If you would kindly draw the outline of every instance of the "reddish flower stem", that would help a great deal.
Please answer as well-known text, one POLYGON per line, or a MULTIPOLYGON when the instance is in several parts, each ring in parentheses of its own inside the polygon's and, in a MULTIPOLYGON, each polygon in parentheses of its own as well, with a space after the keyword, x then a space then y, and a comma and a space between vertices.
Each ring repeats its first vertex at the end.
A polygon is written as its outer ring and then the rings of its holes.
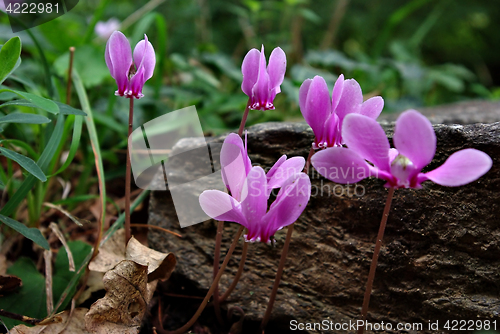
POLYGON ((74 58, 75 46, 74 48, 73 46, 69 48, 70 56, 69 66, 68 75, 67 85, 66 90, 66 104, 70 106, 71 94, 72 72, 73 66, 73 62, 74 58))
MULTIPOLYGON (((218 221, 216 237, 215 248, 214 252, 213 275, 214 282, 219 270, 220 255, 220 251, 222 239, 223 228, 224 222, 222 221, 218 221)), ((219 302, 218 284, 216 284, 215 289, 213 295, 214 308, 217 320, 222 326, 224 323, 221 314, 219 302)))
POLYGON ((238 135, 241 137, 243 133, 247 119, 250 106, 251 102, 251 100, 249 99, 246 106, 242 120, 239 128, 238 135))
POLYGON ((134 98, 130 96, 129 115, 128 129, 127 144, 126 171, 125 192, 125 245, 127 244, 131 237, 130 214, 131 216, 130 209, 130 205, 131 173, 130 146, 128 141, 132 133, 133 122, 133 118, 134 98))
POLYGON ((228 288, 226 292, 219 298, 219 302, 221 303, 227 299, 235 288, 243 272, 244 267, 246 260, 249 242, 244 242, 240 261, 238 270, 231 284, 228 288))
MULTIPOLYGON (((361 315, 363 323, 366 321, 369 303, 375 276, 376 268, 378 263, 378 259, 381 247, 385 229, 391 206, 393 196, 395 188, 391 187, 389 190, 383 214, 379 229, 374 251, 367 282, 362 309, 361 315)), ((358 329, 358 334, 364 334, 364 325, 358 329)))
POLYGON ((315 152, 315 150, 311 147, 307 160, 306 159, 306 164, 304 169, 304 173, 308 174, 310 165, 311 163, 311 159, 315 152))
POLYGON ((215 278, 213 283, 203 301, 194 316, 185 325, 178 329, 174 331, 168 331, 161 328, 161 323, 156 329, 158 333, 163 334, 181 334, 186 333, 189 328, 193 325, 201 314, 208 302, 210 298, 213 294, 223 273, 223 272, 226 267, 237 244, 237 243, 243 232, 244 228, 245 227, 241 226, 238 231, 229 249, 217 275, 215 278))
POLYGON ((293 231, 294 224, 288 225, 288 229, 280 260, 279 266, 277 272, 273 288, 270 297, 266 311, 261 324, 261 329, 263 332, 269 320, 279 286, 279 285, 284 268, 289 247, 293 231))

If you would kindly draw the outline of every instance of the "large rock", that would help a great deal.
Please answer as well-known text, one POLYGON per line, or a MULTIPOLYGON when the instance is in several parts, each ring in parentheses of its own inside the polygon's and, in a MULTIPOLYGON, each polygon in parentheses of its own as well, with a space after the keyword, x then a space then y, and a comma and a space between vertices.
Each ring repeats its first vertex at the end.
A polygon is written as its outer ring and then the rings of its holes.
MULTIPOLYGON (((466 125, 434 125, 439 145, 435 158, 425 170, 431 170, 442 164, 450 154, 464 148, 476 148, 489 154, 494 160, 492 169, 482 178, 463 187, 449 188, 426 182, 421 190, 401 189, 396 191, 385 234, 371 300, 368 319, 372 323, 393 322, 421 323, 425 333, 429 322, 439 321, 440 330, 447 320, 497 320, 497 329, 500 329, 500 184, 500 123, 466 125)), ((356 188, 334 184, 311 171, 312 197, 306 209, 295 225, 286 267, 267 333, 281 333, 290 330, 290 319, 308 323, 330 320, 337 324, 358 320, 375 241, 387 193, 382 180, 370 179, 359 182, 356 188)), ((149 223, 176 231, 183 235, 182 239, 160 232, 150 231, 150 246, 160 251, 174 252, 178 258, 177 275, 183 285, 190 283, 206 292, 211 283, 216 223, 212 221, 180 229, 168 190, 151 193, 149 223)), ((240 306, 247 314, 249 333, 253 333, 265 310, 275 275, 286 231, 278 231, 275 246, 258 243, 250 244, 244 273, 229 303, 240 306)), ((314 136, 308 125, 300 123, 267 123, 248 128, 248 148, 252 162, 269 167, 283 154, 307 157, 314 136)), ((241 251, 240 243, 221 283, 221 290, 225 291, 236 271, 241 251)), ((235 223, 225 222, 223 238, 223 257, 238 227, 235 223)), ((382 123, 388 135, 392 137, 393 124, 382 123)), ((212 141, 221 143, 224 137, 216 137, 212 141)), ((188 141, 181 145, 197 145, 188 141)))

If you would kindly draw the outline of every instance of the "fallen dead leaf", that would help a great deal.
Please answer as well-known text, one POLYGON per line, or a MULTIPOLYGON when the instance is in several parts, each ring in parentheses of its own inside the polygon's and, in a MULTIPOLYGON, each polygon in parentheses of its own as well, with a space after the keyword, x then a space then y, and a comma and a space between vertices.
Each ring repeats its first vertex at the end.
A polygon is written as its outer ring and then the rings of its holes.
POLYGON ((21 279, 15 276, 11 275, 1 275, 0 278, 0 296, 6 293, 9 293, 15 290, 22 285, 22 283, 21 279))
POLYGON ((165 280, 169 278, 176 265, 176 259, 173 253, 165 254, 146 247, 132 237, 127 245, 126 251, 124 245, 124 230, 120 229, 103 246, 96 257, 89 265, 90 271, 105 272, 103 282, 106 292, 105 296, 94 303, 85 317, 86 327, 89 332, 98 334, 105 333, 135 334, 139 332, 141 323, 147 309, 148 304, 153 296, 158 280, 165 280))
POLYGON ((64 311, 56 315, 57 316, 62 318, 62 322, 60 322, 44 325, 37 325, 33 327, 29 327, 24 325, 18 325, 11 329, 9 333, 14 334, 81 334, 90 334, 85 328, 85 315, 89 310, 85 308, 78 308, 74 310, 73 314, 69 320, 69 324, 65 324, 67 323, 70 311, 64 311))

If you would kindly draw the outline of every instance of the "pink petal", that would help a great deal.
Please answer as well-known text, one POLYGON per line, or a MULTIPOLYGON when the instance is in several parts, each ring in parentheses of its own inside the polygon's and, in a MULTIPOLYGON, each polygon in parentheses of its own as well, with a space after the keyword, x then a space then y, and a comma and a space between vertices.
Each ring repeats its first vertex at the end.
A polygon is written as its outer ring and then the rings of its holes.
POLYGON ((286 70, 286 56, 283 50, 279 46, 272 51, 269 60, 269 64, 267 68, 267 71, 269 75, 270 81, 270 88, 275 89, 275 93, 280 93, 280 85, 282 84, 286 70))
POLYGON ((251 162, 247 154, 247 152, 242 140, 237 134, 231 133, 225 139, 221 149, 220 157, 222 178, 224 183, 235 199, 239 201, 241 200, 241 191, 247 175, 251 168, 251 162))
POLYGON ((252 89, 256 82, 258 77, 259 65, 260 53, 257 49, 253 48, 246 55, 243 61, 242 66, 243 81, 241 86, 242 90, 247 96, 252 97, 252 89))
POLYGON ((129 42, 123 33, 119 31, 115 31, 108 40, 106 46, 105 57, 106 63, 110 71, 112 77, 116 80, 118 87, 118 94, 123 95, 127 88, 128 82, 128 75, 132 61, 132 54, 129 42))
POLYGON ((371 98, 364 102, 361 106, 360 114, 367 116, 373 119, 377 119, 377 118, 380 114, 382 111, 384 106, 384 102, 383 98, 379 96, 376 96, 371 98))
POLYGON ((260 225, 262 218, 266 212, 267 208, 267 202, 268 196, 266 191, 267 185, 267 179, 264 171, 261 167, 257 166, 251 169, 243 185, 241 200, 242 212, 246 219, 253 225, 260 225))
POLYGON ((344 84, 344 76, 345 75, 341 74, 336 81, 332 92, 332 110, 336 110, 342 95, 344 84))
POLYGON ((334 182, 344 184, 357 182, 370 176, 377 176, 375 170, 365 160, 365 159, 352 150, 342 147, 332 147, 315 153, 311 159, 312 164, 319 174, 334 182))
POLYGON ((425 116, 414 110, 408 110, 401 114, 396 121, 393 140, 394 146, 398 149, 399 153, 411 160, 417 169, 421 169, 431 162, 434 156, 436 148, 436 138, 434 130, 431 123, 425 116))
POLYGON ((145 34, 145 39, 138 42, 134 50, 133 55, 134 61, 137 68, 144 66, 144 77, 145 81, 149 80, 153 75, 156 62, 155 54, 154 49, 152 45, 148 40, 145 34))
POLYGON ((376 121, 366 116, 358 114, 348 114, 344 121, 342 135, 343 139, 349 148, 357 153, 358 155, 371 162, 380 169, 384 171, 389 171, 389 142, 383 129, 376 121))
POLYGON ((142 91, 145 81, 145 70, 143 66, 140 66, 138 70, 133 76, 130 80, 129 89, 128 95, 130 95, 138 99, 143 97, 142 91))
POLYGON ((328 118, 325 123, 323 133, 323 138, 321 139, 320 146, 325 145, 328 147, 339 146, 341 142, 341 138, 339 130, 339 120, 338 116, 333 112, 328 118))
POLYGON ((398 150, 394 148, 391 148, 389 151, 389 162, 392 163, 393 161, 399 154, 398 150))
POLYGON ((310 198, 311 192, 311 185, 309 176, 304 173, 298 173, 295 177, 289 178, 287 182, 283 185, 278 194, 275 201, 272 204, 269 211, 265 216, 263 220, 263 227, 261 237, 261 242, 268 242, 270 237, 274 235, 276 231, 295 222, 300 216, 304 210, 310 198))
POLYGON ((345 116, 350 113, 359 113, 361 105, 363 98, 361 88, 357 81, 353 79, 349 79, 344 81, 342 94, 337 107, 336 112, 341 121, 342 121, 345 116))
POLYGON ((434 170, 424 174, 426 178, 440 185, 453 187, 454 186, 461 186, 476 180, 488 172, 492 165, 492 159, 484 152, 472 148, 470 149, 464 149, 454 153, 446 160, 444 164, 434 170))
POLYGON ((210 217, 217 220, 238 222, 246 227, 247 222, 241 211, 241 205, 233 198, 226 193, 216 190, 207 190, 200 194, 199 201, 202 210, 210 217))
POLYGON ((300 87, 299 92, 299 106, 302 114, 305 120, 307 121, 308 117, 310 117, 311 116, 307 114, 309 110, 306 109, 306 105, 307 97, 311 83, 312 83, 312 79, 307 79, 306 78, 300 87))
POLYGON ((269 182, 276 172, 281 165, 287 160, 287 156, 286 155, 282 155, 277 161, 271 168, 267 173, 266 175, 268 182, 269 184, 269 182))
POLYGON ((262 44, 262 48, 260 53, 260 57, 258 69, 258 75, 256 83, 252 90, 254 106, 251 108, 261 109, 267 107, 267 102, 273 102, 269 100, 270 90, 270 80, 269 75, 267 71, 266 64, 266 60, 264 52, 264 47, 262 44))
POLYGON ((321 139, 325 122, 332 112, 329 91, 325 80, 319 76, 315 76, 312 81, 309 87, 305 103, 305 115, 303 112, 306 121, 312 128, 317 140, 321 139))
POLYGON ((293 157, 280 164, 273 173, 269 179, 268 175, 268 192, 271 193, 272 189, 281 187, 289 178, 296 174, 300 173, 304 169, 305 163, 305 159, 302 157, 293 157))

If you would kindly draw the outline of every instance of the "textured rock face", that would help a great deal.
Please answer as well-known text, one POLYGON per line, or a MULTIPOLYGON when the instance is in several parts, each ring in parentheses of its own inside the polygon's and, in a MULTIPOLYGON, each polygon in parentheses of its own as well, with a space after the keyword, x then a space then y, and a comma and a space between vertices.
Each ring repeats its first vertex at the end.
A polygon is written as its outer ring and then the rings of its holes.
MULTIPOLYGON (((500 319, 500 163, 500 123, 464 125, 435 125, 438 147, 434 160, 424 171, 436 168, 452 153, 463 148, 478 148, 493 157, 493 168, 477 181, 462 187, 449 188, 425 182, 421 190, 401 189, 396 190, 385 234, 371 300, 368 318, 370 322, 421 322, 425 330, 429 320, 444 325, 445 321, 455 319, 500 319)), ((338 323, 358 320, 375 240, 387 193, 382 180, 368 179, 350 187, 335 184, 321 177, 315 172, 310 172, 312 183, 312 197, 305 211, 296 223, 284 274, 268 331, 274 333, 288 332, 292 318, 300 322, 319 322, 326 319, 338 323)), ((187 281, 192 281, 201 289, 208 289, 211 282, 216 223, 212 221, 180 229, 169 192, 152 192, 150 203, 149 224, 157 225, 182 233, 183 239, 152 230, 150 234, 150 246, 160 251, 174 252, 178 258, 177 274, 187 281)), ((278 231, 275 246, 257 243, 250 244, 247 262, 240 282, 230 298, 230 304, 239 306, 246 312, 248 320, 259 320, 264 313, 275 275, 286 231, 278 231)), ((269 167, 282 155, 307 157, 313 136, 309 126, 299 123, 266 123, 248 128, 248 148, 252 162, 269 167)), ((221 291, 225 291, 236 271, 241 251, 241 241, 222 280, 221 291)), ((236 223, 226 222, 223 237, 223 257, 238 227, 236 223)), ((385 122, 384 128, 391 138, 393 125, 385 122)), ((214 138, 214 142, 222 142, 224 138, 214 138)), ((197 145, 189 142, 183 145, 197 145)))

